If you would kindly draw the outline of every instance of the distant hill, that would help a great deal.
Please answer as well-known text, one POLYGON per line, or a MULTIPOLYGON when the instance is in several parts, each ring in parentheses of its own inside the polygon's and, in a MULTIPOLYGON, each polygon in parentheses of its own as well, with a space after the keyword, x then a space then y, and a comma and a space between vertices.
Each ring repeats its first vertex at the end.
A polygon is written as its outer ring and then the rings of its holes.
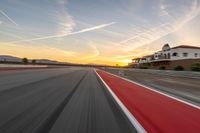
MULTIPOLYGON (((31 63, 32 63, 32 60, 35 60, 35 63, 38 64, 46 64, 61 65, 67 65, 82 66, 100 66, 109 67, 108 65, 94 64, 90 63, 92 64, 81 64, 75 63, 61 62, 53 60, 45 59, 28 59, 28 62, 31 63)), ((19 64, 22 63, 22 58, 12 56, 8 55, 0 55, 0 63, 6 63, 17 64, 15 63, 19 64)))
MULTIPOLYGON (((0 55, 0 61, 3 62, 15 62, 19 63, 22 62, 22 58, 12 56, 6 55, 0 55)), ((69 64, 71 63, 64 62, 60 62, 52 60, 45 59, 30 59, 27 61, 31 63, 32 61, 33 60, 37 61, 36 62, 36 63, 47 64, 69 64)))
POLYGON ((21 62, 22 60, 22 59, 17 57, 6 55, 0 55, 0 61, 7 62, 21 62))
MULTIPOLYGON (((35 59, 36 61, 36 63, 40 63, 49 64, 63 64, 63 62, 53 61, 55 60, 42 59, 35 59)), ((30 62, 32 61, 30 60, 29 60, 30 62)))

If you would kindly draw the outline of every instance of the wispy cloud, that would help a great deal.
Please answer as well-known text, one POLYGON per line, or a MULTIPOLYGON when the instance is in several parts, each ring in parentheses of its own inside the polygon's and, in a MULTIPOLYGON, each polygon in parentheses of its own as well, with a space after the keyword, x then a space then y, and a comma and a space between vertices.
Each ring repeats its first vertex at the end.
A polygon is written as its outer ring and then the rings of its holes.
POLYGON ((164 4, 165 0, 161 0, 160 3, 159 7, 160 9, 159 15, 162 16, 170 16, 167 10, 167 5, 164 4))
MULTIPOLYGON (((192 41, 199 42, 198 33, 199 35, 199 17, 195 17, 199 14, 199 0, 159 0, 155 1, 143 0, 117 0, 113 1, 101 0, 93 0, 96 2, 91 5, 90 6, 91 0, 85 0, 84 3, 71 0, 46 0, 42 2, 36 1, 35 2, 29 1, 3 2, 1 6, 7 7, 4 12, 0 11, 0 14, 3 18, 0 26, 1 34, 5 34, 0 42, 2 44, 5 39, 5 45, 17 45, 13 49, 13 51, 19 54, 23 52, 25 57, 26 54, 42 56, 40 49, 47 54, 46 57, 56 56, 56 58, 61 59, 84 63, 97 62, 113 62, 120 62, 136 56, 142 56, 159 49, 164 42, 172 43, 172 45, 176 45, 178 42, 186 40, 188 42, 192 41), (11 21, 17 17, 17 22, 20 23, 20 27, 16 25, 11 21), (97 34, 86 34, 89 32, 99 33, 97 34), (99 25, 92 25, 99 21, 99 25), (117 26, 113 21, 118 21, 117 26), (189 33, 189 29, 194 32, 189 33), (45 45, 49 47, 49 48, 41 46, 45 45), (109 23, 100 23, 104 21, 109 23), (38 34, 35 36, 30 34, 38 34), (21 44, 24 46, 22 50, 21 44), (31 21, 31 18, 36 21, 31 21), (14 6, 19 8, 12 7, 14 6)), ((12 46, 8 47, 4 46, 4 50, 11 51, 12 46)))
POLYGON ((76 59, 79 61, 83 61, 87 60, 88 63, 92 61, 95 61, 97 57, 98 57, 100 53, 98 49, 93 41, 89 41, 89 43, 87 44, 90 48, 89 47, 90 52, 86 52, 88 53, 86 54, 85 55, 81 57, 79 56, 80 57, 76 59))
POLYGON ((161 24, 146 31, 139 34, 133 36, 127 39, 120 42, 120 44, 125 44, 129 42, 130 41, 132 41, 136 39, 141 40, 151 40, 152 38, 155 34, 155 32, 160 31, 163 29, 163 30, 167 30, 162 28, 166 28, 168 25, 168 28, 170 24, 168 23, 164 23, 162 24, 161 24))
POLYGON ((6 17, 10 22, 17 26, 19 25, 12 19, 12 18, 7 15, 4 11, 0 10, 0 13, 6 17))
POLYGON ((174 19, 172 15, 168 13, 166 6, 163 4, 160 5, 161 12, 158 13, 163 15, 161 17, 166 16, 168 17, 168 21, 160 24, 161 25, 156 26, 139 34, 132 36, 127 39, 121 41, 120 44, 121 45, 125 47, 125 51, 129 51, 142 46, 151 44, 153 42, 169 34, 178 30, 182 27, 187 23, 198 15, 200 11, 200 7, 197 0, 194 0, 192 3, 190 8, 188 9, 186 9, 180 13, 181 15, 181 16, 175 19, 174 19))
POLYGON ((72 35, 74 35, 87 32, 96 30, 104 28, 112 25, 116 23, 117 22, 110 22, 112 23, 103 24, 95 26, 89 28, 83 29, 82 30, 69 33, 58 35, 47 36, 41 37, 30 39, 16 41, 12 42, 7 42, 10 43, 16 43, 30 41, 42 40, 54 38, 64 37, 72 35))
POLYGON ((68 0, 59 0, 55 3, 57 6, 58 10, 53 11, 53 12, 52 16, 54 17, 57 24, 57 34, 62 35, 73 32, 74 28, 75 28, 76 24, 74 20, 72 15, 69 14, 66 7, 68 3, 68 0))
POLYGON ((63 33, 63 35, 66 34, 73 32, 75 25, 76 25, 72 17, 73 16, 70 16, 67 12, 63 11, 61 11, 58 13, 63 15, 62 16, 58 15, 57 18, 58 22, 58 26, 57 30, 58 28, 57 34, 58 34, 62 35, 63 33))
POLYGON ((178 30, 179 29, 184 25, 197 16, 200 12, 200 6, 198 2, 198 0, 194 0, 190 8, 189 7, 189 12, 188 12, 182 17, 177 20, 175 24, 175 30, 178 30))
POLYGON ((19 39, 25 39, 20 36, 16 34, 11 33, 3 31, 0 31, 0 33, 8 36, 11 37, 19 39))

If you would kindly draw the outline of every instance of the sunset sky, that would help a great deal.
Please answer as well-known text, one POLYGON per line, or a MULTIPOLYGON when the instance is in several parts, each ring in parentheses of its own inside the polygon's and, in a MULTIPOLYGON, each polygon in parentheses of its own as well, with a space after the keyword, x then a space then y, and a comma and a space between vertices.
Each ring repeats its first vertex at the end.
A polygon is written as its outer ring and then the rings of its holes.
POLYGON ((137 57, 155 52, 155 51, 160 50, 163 44, 168 43, 172 46, 183 45, 189 45, 200 46, 200 0, 0 0, 0 55, 10 55, 20 57, 24 57, 42 59, 51 59, 65 62, 102 64, 115 65, 115 64, 126 65, 133 57, 137 57))

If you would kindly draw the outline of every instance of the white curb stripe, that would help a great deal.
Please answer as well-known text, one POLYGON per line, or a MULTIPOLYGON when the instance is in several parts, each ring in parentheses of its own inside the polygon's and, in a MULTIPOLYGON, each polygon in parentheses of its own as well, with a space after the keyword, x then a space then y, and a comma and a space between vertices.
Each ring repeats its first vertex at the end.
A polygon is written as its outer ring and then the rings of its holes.
MULTIPOLYGON (((149 87, 136 82, 125 78, 123 77, 121 77, 117 75, 110 73, 106 71, 104 71, 104 72, 119 78, 123 79, 127 81, 135 84, 145 88, 146 89, 150 90, 165 96, 173 99, 188 105, 198 109, 200 109, 200 107, 191 103, 190 103, 186 101, 184 101, 175 97, 171 96, 167 94, 156 90, 149 87)), ((103 71, 102 69, 101 71, 103 71)))
POLYGON ((96 71, 97 70, 94 70, 95 72, 102 82, 106 87, 113 97, 118 104, 121 108, 130 121, 136 129, 138 132, 139 133, 147 133, 147 131, 145 131, 145 130, 141 125, 136 119, 129 111, 125 106, 120 100, 114 93, 111 89, 105 82, 101 77, 96 71))

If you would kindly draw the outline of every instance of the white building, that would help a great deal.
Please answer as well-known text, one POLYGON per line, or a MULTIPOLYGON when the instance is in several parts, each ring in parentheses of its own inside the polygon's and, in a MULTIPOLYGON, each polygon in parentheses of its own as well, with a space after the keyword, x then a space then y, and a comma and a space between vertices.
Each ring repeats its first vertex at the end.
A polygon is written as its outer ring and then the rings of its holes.
POLYGON ((182 46, 179 46, 171 48, 171 60, 175 60, 190 59, 196 59, 200 58, 200 47, 190 46, 184 45, 180 45, 182 46))
POLYGON ((153 55, 150 55, 139 58, 133 59, 132 66, 140 67, 143 66, 147 66, 151 68, 152 68, 166 67, 166 69, 172 69, 176 66, 179 65, 184 66, 186 70, 190 70, 193 63, 200 63, 200 47, 186 45, 182 45, 170 48, 171 47, 167 44, 165 44, 162 48, 162 50, 154 53, 153 55))
POLYGON ((165 44, 162 48, 162 50, 155 53, 154 54, 152 60, 147 59, 148 62, 162 60, 175 60, 192 59, 200 59, 200 47, 184 45, 182 45, 170 48, 171 47, 167 44, 165 44))
POLYGON ((154 55, 149 55, 145 56, 141 57, 143 58, 139 58, 139 62, 137 63, 146 63, 150 62, 154 59, 154 55))

